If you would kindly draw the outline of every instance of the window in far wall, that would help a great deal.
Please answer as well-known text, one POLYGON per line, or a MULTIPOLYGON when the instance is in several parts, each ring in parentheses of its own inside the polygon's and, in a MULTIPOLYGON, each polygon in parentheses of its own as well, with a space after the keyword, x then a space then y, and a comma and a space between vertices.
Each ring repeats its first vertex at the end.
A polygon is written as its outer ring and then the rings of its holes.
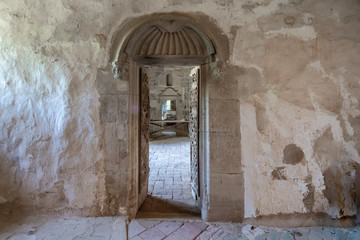
POLYGON ((167 100, 166 103, 166 110, 171 110, 171 100, 167 100))
POLYGON ((162 120, 176 120, 176 100, 164 100, 162 106, 162 120))
POLYGON ((167 100, 166 103, 166 110, 168 110, 175 111, 176 109, 176 100, 167 100))
POLYGON ((166 86, 172 86, 172 75, 171 74, 167 74, 166 77, 166 86))

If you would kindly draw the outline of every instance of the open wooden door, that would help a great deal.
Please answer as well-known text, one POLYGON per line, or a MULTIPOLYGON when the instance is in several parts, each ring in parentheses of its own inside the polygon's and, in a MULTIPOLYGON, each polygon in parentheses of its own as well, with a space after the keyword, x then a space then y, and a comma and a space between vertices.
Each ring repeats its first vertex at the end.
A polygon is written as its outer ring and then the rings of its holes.
POLYGON ((149 166, 149 131, 150 109, 149 89, 148 80, 148 76, 146 72, 146 68, 140 68, 139 74, 140 80, 140 134, 139 138, 140 138, 139 150, 140 154, 139 165, 139 202, 138 206, 140 207, 147 195, 148 191, 149 166))
POLYGON ((198 90, 199 78, 200 74, 199 73, 199 69, 194 69, 191 76, 190 99, 189 133, 190 139, 190 152, 191 184, 192 194, 196 201, 199 197, 199 170, 198 151, 199 129, 199 116, 198 112, 199 106, 199 95, 198 90))

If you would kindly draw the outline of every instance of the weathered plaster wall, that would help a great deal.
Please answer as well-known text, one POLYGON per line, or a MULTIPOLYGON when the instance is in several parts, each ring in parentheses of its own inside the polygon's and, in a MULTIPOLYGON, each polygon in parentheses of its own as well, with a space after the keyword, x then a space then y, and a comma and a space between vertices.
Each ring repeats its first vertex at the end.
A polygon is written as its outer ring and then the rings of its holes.
POLYGON ((0 85, 1 110, 0 119, 1 130, 0 143, 1 148, 0 179, 0 195, 8 201, 26 205, 34 205, 55 210, 65 208, 89 212, 95 207, 98 200, 96 196, 101 178, 100 169, 102 154, 102 142, 98 111, 99 105, 98 94, 93 85, 99 61, 103 58, 102 37, 97 35, 76 34, 75 26, 65 22, 76 22, 75 11, 63 2, 56 1, 52 4, 37 1, 23 2, 1 1, 0 6, 1 15, 0 26, 1 30, 0 85))
POLYGON ((130 83, 114 81, 109 63, 109 55, 114 34, 125 20, 145 14, 176 11, 197 15, 202 14, 221 29, 230 42, 230 57, 221 63, 221 79, 208 84, 210 125, 210 164, 210 207, 224 211, 236 200, 239 208, 244 208, 244 218, 273 214, 324 212, 335 218, 356 215, 354 179, 355 175, 355 163, 360 163, 360 110, 358 101, 360 94, 360 3, 355 0, 336 1, 284 0, 229 1, 225 0, 157 1, 81 1, 22 1, 2 0, 0 7, 0 200, 58 210, 68 209, 80 214, 126 214, 130 204, 127 200, 131 190, 127 181, 129 146, 127 128, 129 111, 128 100, 135 95, 128 92, 130 83), (112 182, 112 174, 119 174, 114 170, 120 170, 123 182, 112 182), (239 191, 244 193, 244 204, 240 200, 239 191), (116 104, 103 106, 104 101, 116 104), (113 136, 113 142, 103 136, 113 136), (117 128, 113 133, 111 124, 117 128), (112 157, 108 153, 119 153, 112 157))
MULTIPOLYGON (((355 173, 355 162, 359 161, 358 135, 356 129, 360 123, 352 120, 359 118, 359 86, 360 82, 358 65, 360 47, 359 43, 360 37, 354 34, 360 26, 358 10, 360 6, 354 2, 310 2, 302 1, 280 7, 269 16, 258 17, 257 22, 262 38, 257 31, 253 37, 242 29, 238 30, 234 42, 239 44, 233 55, 234 62, 243 62, 257 69, 261 74, 253 94, 249 93, 249 86, 239 87, 245 91, 240 97, 240 107, 242 142, 242 156, 245 184, 245 216, 250 217, 271 214, 301 212, 324 212, 333 217, 351 216, 356 213, 354 181, 355 173)), ((244 27, 251 32, 250 27, 244 27)))

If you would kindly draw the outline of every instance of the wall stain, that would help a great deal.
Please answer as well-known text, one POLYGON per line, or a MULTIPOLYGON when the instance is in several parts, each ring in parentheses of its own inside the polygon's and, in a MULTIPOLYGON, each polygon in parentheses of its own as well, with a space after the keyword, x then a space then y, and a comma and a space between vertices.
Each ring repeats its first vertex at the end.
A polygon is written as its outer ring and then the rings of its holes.
POLYGON ((295 165, 301 162, 304 157, 304 153, 301 148, 294 144, 290 144, 286 146, 283 151, 284 156, 283 163, 295 165))
POLYGON ((311 183, 312 179, 311 176, 304 181, 309 183, 306 186, 308 190, 309 191, 305 194, 304 195, 303 201, 304 205, 309 212, 311 212, 314 206, 315 202, 315 198, 314 194, 315 188, 313 184, 311 183))
POLYGON ((288 16, 284 18, 284 22, 286 25, 290 25, 290 26, 294 25, 295 21, 295 17, 291 16, 288 16))
POLYGON ((258 131, 262 134, 264 134, 265 131, 269 121, 268 116, 266 113, 266 110, 264 106, 258 103, 255 103, 256 109, 256 123, 258 131))
POLYGON ((339 145, 334 139, 331 127, 328 127, 323 133, 322 135, 315 140, 313 150, 314 148, 314 154, 316 163, 318 164, 321 169, 323 173, 329 166, 333 166, 337 164, 340 157, 340 154, 339 145))
POLYGON ((345 205, 345 200, 343 194, 343 187, 341 181, 342 176, 341 172, 337 166, 332 166, 327 169, 323 174, 324 178, 324 182, 326 187, 323 191, 324 196, 328 199, 330 207, 334 207, 338 209, 339 209, 339 215, 343 217, 345 205))
POLYGON ((278 167, 274 169, 271 174, 273 179, 276 180, 274 179, 279 180, 287 180, 286 176, 284 175, 284 171, 282 170, 286 167, 278 167))

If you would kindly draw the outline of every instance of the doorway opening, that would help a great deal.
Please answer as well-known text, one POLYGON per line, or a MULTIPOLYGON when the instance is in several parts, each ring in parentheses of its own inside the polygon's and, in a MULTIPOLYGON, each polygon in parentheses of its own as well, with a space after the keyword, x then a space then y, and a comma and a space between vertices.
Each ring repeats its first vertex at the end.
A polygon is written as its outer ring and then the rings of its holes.
MULTIPOLYGON (((210 159, 212 155, 210 145, 210 130, 212 122, 209 96, 214 84, 220 82, 222 78, 222 63, 228 59, 228 39, 219 30, 209 17, 198 13, 194 14, 176 13, 158 13, 134 18, 124 21, 111 40, 112 44, 110 52, 111 70, 116 80, 108 78, 108 72, 99 75, 109 85, 99 87, 103 95, 104 119, 109 120, 104 127, 105 131, 104 136, 106 140, 106 163, 108 168, 104 180, 106 199, 99 204, 106 207, 106 211, 116 214, 121 214, 135 217, 139 209, 143 204, 148 194, 149 172, 149 145, 144 143, 149 143, 150 107, 150 92, 142 90, 148 76, 144 70, 148 66, 198 66, 197 78, 198 98, 198 121, 189 120, 189 124, 196 121, 197 126, 188 128, 188 132, 196 134, 196 141, 190 137, 190 157, 196 161, 190 161, 190 183, 192 195, 196 201, 196 205, 201 207, 201 215, 203 219, 213 218, 213 210, 210 206, 211 193, 210 184, 210 159), (117 108, 119 112, 124 113, 122 121, 113 122, 113 117, 112 107, 117 108), (110 102, 116 97, 123 100, 122 104, 110 102), (119 150, 116 146, 119 141, 125 146, 119 150), (126 194, 120 194, 118 189, 123 189, 126 194), (149 101, 141 101, 147 95, 149 101), (215 46, 215 42, 222 44, 215 46), (141 106, 148 103, 147 107, 141 106)), ((176 99, 168 98, 164 104, 161 120, 173 118, 178 109, 176 99)), ((168 72, 163 80, 166 87, 161 94, 165 96, 174 89, 176 78, 172 72, 168 72)), ((179 126, 176 131, 177 134, 182 130, 179 126)), ((192 107, 186 105, 188 112, 192 107)))
POLYGON ((142 157, 147 159, 149 168, 147 196, 140 208, 140 213, 181 213, 200 214, 198 186, 198 169, 197 165, 198 159, 198 92, 199 66, 142 66, 141 69, 140 100, 141 104, 141 143, 142 157))

